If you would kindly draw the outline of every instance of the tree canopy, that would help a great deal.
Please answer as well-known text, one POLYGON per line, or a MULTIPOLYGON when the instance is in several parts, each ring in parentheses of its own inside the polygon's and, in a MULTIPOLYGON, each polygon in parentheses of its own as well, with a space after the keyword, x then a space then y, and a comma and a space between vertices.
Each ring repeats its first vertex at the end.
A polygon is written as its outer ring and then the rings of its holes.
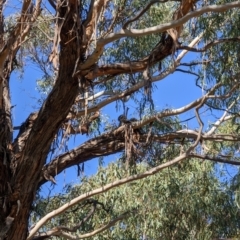
POLYGON ((223 179, 221 166, 239 166, 239 93, 240 1, 155 0, 151 1, 125 0, 36 0, 0 1, 0 239, 45 239, 55 237, 62 239, 217 239, 239 237, 239 175, 236 169, 232 178, 223 179), (24 73, 30 66, 33 76, 27 81, 34 81, 40 94, 38 110, 32 112, 20 126, 14 125, 13 117, 14 109, 11 99, 11 93, 15 80, 12 73, 17 72, 24 77, 24 73), (46 183, 57 184, 56 177, 71 166, 77 166, 80 184, 71 185, 56 196, 42 196, 41 191, 46 183), (82 176, 85 162, 97 158, 103 159, 114 154, 117 160, 106 167, 100 166, 96 175, 89 177, 82 176), (178 94, 170 97, 180 102, 176 107, 165 100, 158 101, 162 81, 167 83, 174 78, 174 84, 168 84, 165 97, 174 89, 178 94), (75 147, 68 140, 81 135, 85 135, 75 147), (190 101, 187 97, 196 89, 200 94, 190 101), (183 85, 184 93, 176 89, 177 83, 183 85), (187 86, 185 79, 191 79, 193 86, 187 86), (42 74, 34 77, 34 69, 42 74), (188 103, 182 104, 183 96, 188 103))

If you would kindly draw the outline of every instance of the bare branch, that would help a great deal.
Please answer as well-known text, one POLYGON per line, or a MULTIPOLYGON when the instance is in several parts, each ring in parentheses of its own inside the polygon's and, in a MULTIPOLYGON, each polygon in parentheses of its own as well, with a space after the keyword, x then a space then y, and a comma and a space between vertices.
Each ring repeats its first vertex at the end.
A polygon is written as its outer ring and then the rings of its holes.
POLYGON ((193 52, 204 52, 210 48, 221 43, 232 42, 238 42, 240 41, 240 37, 236 37, 234 38, 228 38, 218 39, 209 43, 203 47, 199 49, 188 47, 190 46, 179 46, 178 49, 183 49, 193 52))
POLYGON ((213 126, 206 134, 206 135, 210 135, 214 133, 217 129, 223 122, 233 118, 233 115, 231 115, 227 116, 227 115, 229 111, 239 99, 239 97, 234 101, 233 100, 232 104, 230 104, 230 106, 226 109, 221 118, 216 121, 213 125, 213 126))
POLYGON ((149 2, 136 16, 129 20, 123 25, 122 29, 126 29, 129 24, 139 19, 153 4, 158 3, 164 3, 168 1, 169 0, 161 0, 163 1, 157 0, 153 0, 149 2))
POLYGON ((65 237, 66 239, 75 240, 87 238, 91 237, 95 235, 108 229, 113 226, 119 221, 124 219, 130 216, 130 213, 128 212, 121 214, 119 217, 115 218, 106 224, 99 228, 89 233, 84 234, 75 236, 66 232, 63 231, 57 228, 55 228, 51 230, 46 233, 42 233, 35 237, 33 237, 33 240, 40 240, 42 236, 43 238, 44 236, 48 237, 53 236, 65 237))
POLYGON ((236 161, 224 159, 219 157, 214 157, 206 155, 200 155, 195 153, 191 153, 190 155, 189 153, 189 157, 202 159, 203 160, 211 160, 209 161, 224 163, 238 166, 240 165, 240 161, 236 161))

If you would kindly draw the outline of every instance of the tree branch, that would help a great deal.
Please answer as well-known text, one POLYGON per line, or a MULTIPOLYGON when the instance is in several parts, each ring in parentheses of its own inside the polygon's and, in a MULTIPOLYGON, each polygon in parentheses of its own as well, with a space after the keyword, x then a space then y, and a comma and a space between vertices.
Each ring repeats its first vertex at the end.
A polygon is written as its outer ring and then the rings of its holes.
POLYGON ((221 43, 232 42, 238 42, 240 41, 240 37, 237 37, 233 38, 228 38, 218 39, 207 44, 203 47, 199 49, 188 47, 190 46, 179 46, 178 49, 183 49, 193 52, 204 52, 210 48, 216 45, 221 43))
MULTIPOLYGON (((85 76, 89 79, 93 79, 107 74, 110 75, 114 76, 125 73, 131 73, 140 72, 146 69, 146 68, 148 64, 148 60, 149 56, 137 61, 133 61, 129 63, 117 63, 109 65, 104 65, 93 70, 83 71, 83 73, 87 75, 85 76)), ((182 58, 186 55, 188 51, 187 50, 183 50, 177 57, 175 61, 173 62, 172 67, 171 67, 159 75, 154 77, 152 77, 152 82, 157 81, 164 78, 169 74, 173 72, 180 62, 182 58)), ((196 45, 201 39, 203 35, 201 32, 198 36, 193 39, 189 45, 190 48, 196 45)), ((151 62, 150 66, 162 60, 161 55, 160 55, 155 58, 153 62, 151 62)), ((169 52, 169 55, 173 53, 169 52)))
POLYGON ((183 17, 177 20, 172 21, 168 23, 163 24, 152 27, 139 30, 137 29, 123 29, 121 30, 117 33, 112 33, 107 36, 104 38, 98 40, 96 45, 96 49, 94 50, 93 54, 88 57, 84 64, 82 64, 79 68, 80 71, 87 69, 93 65, 98 59, 100 55, 102 55, 104 48, 105 45, 109 43, 125 37, 136 37, 149 35, 155 33, 160 33, 172 28, 177 27, 184 24, 189 20, 194 17, 198 17, 198 16, 208 12, 223 12, 233 8, 240 7, 240 1, 235 1, 237 2, 233 2, 221 5, 215 5, 207 6, 189 13, 187 14, 183 17))
POLYGON ((126 29, 129 24, 139 19, 153 4, 158 3, 164 3, 168 1, 169 0, 161 0, 163 1, 157 0, 153 0, 149 2, 136 16, 129 20, 123 25, 122 29, 126 29))
POLYGON ((214 157, 206 155, 200 155, 195 153, 191 153, 190 155, 189 153, 189 157, 202 159, 203 160, 211 160, 209 161, 224 163, 238 166, 240 165, 240 161, 234 161, 225 159, 218 157, 214 157))
POLYGON ((227 115, 229 111, 239 99, 239 97, 234 101, 233 100, 232 104, 230 104, 230 106, 226 109, 221 118, 214 123, 212 128, 205 134, 207 135, 212 135, 223 122, 233 118, 233 115, 231 115, 227 116, 227 115))
MULTIPOLYGON (((165 143, 170 143, 176 141, 176 140, 181 141, 183 138, 191 140, 196 140, 199 133, 194 130, 188 129, 178 131, 160 135, 152 135, 151 138, 153 140, 156 142, 165 143)), ((216 134, 212 135, 204 134, 205 133, 201 134, 201 140, 210 141, 220 142, 225 141, 235 142, 240 141, 240 137, 233 134, 216 134)), ((145 142, 147 135, 145 134, 141 136, 140 139, 141 142, 145 142)))
POLYGON ((122 185, 131 182, 153 175, 165 168, 166 168, 183 160, 187 158, 189 156, 185 153, 184 153, 179 156, 171 160, 166 163, 160 165, 149 170, 144 173, 131 176, 118 180, 115 181, 99 188, 86 193, 79 196, 70 201, 59 208, 49 213, 36 223, 36 225, 30 230, 29 235, 27 239, 28 240, 32 239, 39 229, 48 221, 54 217, 64 212, 71 207, 91 197, 105 192, 111 189, 122 185))
POLYGON ((10 53, 11 53, 12 58, 15 56, 21 44, 22 43, 29 32, 31 24, 37 20, 35 19, 39 16, 41 9, 40 10, 41 0, 37 0, 36 3, 34 11, 30 9, 31 4, 32 4, 30 0, 24 0, 22 6, 21 14, 18 20, 14 29, 10 32, 9 37, 6 42, 5 46, 1 49, 0 54, 0 76, 3 76, 3 70, 4 64, 6 60, 10 53))
POLYGON ((86 29, 86 42, 88 46, 89 44, 89 42, 92 37, 94 31, 96 31, 97 24, 98 20, 99 17, 101 12, 104 11, 105 6, 108 0, 98 0, 96 1, 92 0, 90 5, 90 9, 89 13, 87 17, 87 19, 84 23, 84 25, 86 29))
MULTIPOLYGON (((121 151, 124 147, 124 136, 120 133, 124 133, 124 125, 112 131, 101 135, 100 136, 86 142, 81 146, 59 156, 48 164, 45 165, 42 170, 42 175, 39 181, 40 186, 47 180, 51 180, 56 175, 60 173, 65 169, 76 164, 82 163, 92 158, 101 156, 105 156, 121 151)), ((132 123, 133 129, 137 129, 143 126, 155 121, 157 118, 162 119, 160 118, 176 115, 183 113, 204 103, 211 95, 221 84, 217 84, 209 91, 208 96, 204 96, 188 104, 183 107, 176 109, 168 110, 168 109, 158 113, 159 114, 153 115, 148 117, 143 120, 132 123)))
MULTIPOLYGON (((145 86, 146 82, 143 80, 125 91, 120 93, 116 93, 110 97, 103 101, 92 107, 88 108, 88 113, 94 112, 109 104, 110 103, 123 98, 130 95, 141 88, 145 86)), ((151 82, 159 81, 165 78, 170 74, 174 72, 176 68, 180 63, 181 59, 186 55, 188 51, 187 50, 183 50, 177 57, 176 59, 170 68, 160 74, 156 76, 152 77, 151 82)), ((117 65, 109 67, 114 71, 115 71, 115 75, 116 74, 118 70, 118 74, 123 73, 123 71, 135 72, 133 71, 136 69, 131 69, 131 62, 126 69, 124 71, 124 68, 122 67, 117 68, 116 66, 117 65)), ((191 47, 196 45, 201 39, 203 35, 203 33, 200 34, 194 39, 192 41, 189 45, 191 47)), ((144 68, 142 70, 147 67, 147 61, 146 59, 146 64, 142 65, 136 62, 136 65, 139 69, 139 65, 140 66, 144 68)), ((79 116, 83 116, 85 113, 84 109, 76 114, 79 116)), ((100 70, 101 74, 106 74, 106 73, 103 66, 103 68, 104 69, 100 70)), ((95 75, 94 73, 94 77, 96 77, 95 75)))
MULTIPOLYGON (((47 236, 45 237, 55 236, 64 237, 67 239, 74 240, 88 238, 93 236, 108 229, 113 226, 119 221, 124 219, 130 216, 130 212, 125 212, 118 217, 112 220, 106 224, 99 228, 89 233, 84 234, 75 236, 61 230, 57 228, 55 228, 51 230, 46 233, 40 233, 39 236, 33 237, 33 240, 40 240, 41 238, 42 237, 47 236)), ((27 240, 29 239, 28 237, 27 240)))

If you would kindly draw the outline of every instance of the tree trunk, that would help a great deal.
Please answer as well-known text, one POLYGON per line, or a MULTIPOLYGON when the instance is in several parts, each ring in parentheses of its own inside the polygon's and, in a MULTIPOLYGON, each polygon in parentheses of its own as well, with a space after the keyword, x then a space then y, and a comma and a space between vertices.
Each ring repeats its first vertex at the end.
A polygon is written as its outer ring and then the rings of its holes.
MULTIPOLYGON (((0 101, 1 99, 0 106, 0 238, 4 236, 7 231, 10 227, 13 220, 11 216, 11 201, 10 197, 13 185, 11 180, 12 178, 11 164, 13 157, 12 149, 11 145, 12 141, 12 132, 11 109, 10 101, 9 84, 9 79, 10 71, 4 71, 5 75, 0 77, 0 101)), ((7 66, 7 64, 4 65, 7 66)))
MULTIPOLYGON (((81 26, 81 22, 76 23, 75 15, 80 12, 78 2, 74 0, 66 2, 59 7, 58 11, 60 20, 57 26, 59 28, 60 40, 59 70, 55 85, 42 107, 38 113, 31 114, 22 126, 16 139, 12 145, 12 133, 11 108, 9 91, 9 77, 12 70, 10 61, 4 63, 4 75, 0 80, 0 183, 0 239, 8 240, 25 240, 28 233, 28 223, 32 204, 37 191, 39 187, 39 181, 42 169, 44 165, 52 142, 62 123, 65 120, 70 108, 73 104, 76 97, 79 92, 79 82, 81 82, 81 77, 74 74, 76 63, 81 63, 81 56, 84 55, 81 41, 82 37, 81 26)), ((13 56, 9 56, 8 59, 13 59, 13 56)))

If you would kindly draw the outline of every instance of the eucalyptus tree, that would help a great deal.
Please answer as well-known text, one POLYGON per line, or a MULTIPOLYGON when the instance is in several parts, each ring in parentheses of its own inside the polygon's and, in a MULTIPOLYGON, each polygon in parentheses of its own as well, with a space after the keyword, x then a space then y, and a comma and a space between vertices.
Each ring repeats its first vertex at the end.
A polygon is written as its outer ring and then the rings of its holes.
MULTIPOLYGON (((54 222, 54 218, 74 206, 108 190, 155 174, 172 165, 194 158, 239 165, 237 147, 233 148, 230 157, 226 149, 220 148, 211 151, 212 147, 220 142, 236 143, 240 140, 237 131, 238 120, 239 72, 239 10, 240 2, 216 1, 125 1, 95 0, 90 1, 62 0, 37 1, 23 0, 19 11, 11 18, 7 10, 9 2, 1 1, 0 6, 0 164, 0 239, 34 239, 61 235, 67 238, 78 238, 70 236, 69 232, 78 232, 76 228, 71 229, 56 222, 55 228, 43 235, 49 221, 54 222), (101 157, 120 152, 124 152, 123 162, 130 175, 86 192, 34 222, 28 222, 35 197, 42 185, 49 181, 56 183, 55 177, 67 168, 81 164, 96 157, 101 157), (40 87, 46 94, 38 111, 31 113, 20 127, 13 126, 10 92, 11 73, 18 68, 21 60, 37 65, 43 72, 42 79, 36 79, 40 87), (156 108, 153 93, 156 83, 162 80, 168 81, 168 76, 176 71, 191 74, 196 78, 196 87, 202 88, 202 96, 179 108, 156 108), (103 117, 100 112, 111 103, 130 99, 134 101, 139 119, 128 119, 126 108, 122 117, 113 115, 111 120, 121 120, 116 124, 108 124, 77 147, 48 160, 48 154, 55 148, 60 136, 64 140, 71 135, 91 133, 91 129, 97 128, 103 117), (180 123, 177 116, 193 110, 199 126, 194 129, 180 123), (222 115, 207 129, 207 123, 202 116, 202 109, 221 110, 222 115), (140 174, 134 174, 135 165, 143 160, 153 167, 140 174), (233 131, 221 133, 217 131, 222 124, 230 120, 233 131), (19 129, 18 135, 13 140, 13 129, 19 129), (194 52, 194 60, 184 56, 194 52)), ((97 233, 126 217, 124 210, 115 218, 98 229, 92 230, 97 233)), ((81 219, 86 225, 92 212, 90 212, 81 219)))
MULTIPOLYGON (((192 158, 192 160, 162 171, 149 177, 113 189, 100 195, 92 197, 76 206, 74 206, 64 213, 58 216, 52 221, 47 222, 45 226, 45 231, 41 232, 40 236, 50 236, 54 232, 57 239, 65 239, 67 233, 70 240, 74 238, 76 232, 79 239, 89 238, 90 239, 124 239, 235 239, 239 238, 239 209, 235 203, 234 191, 224 182, 218 179, 214 170, 214 164, 208 161, 198 161, 192 158), (55 225, 61 226, 56 230, 55 225), (111 231, 105 231, 110 227, 111 231)), ((100 167, 96 175, 89 177, 83 177, 81 183, 77 185, 68 185, 65 189, 66 192, 46 198, 40 197, 36 200, 34 209, 31 215, 31 221, 35 222, 46 214, 84 193, 120 179, 127 177, 129 173, 125 168, 121 160, 117 162, 109 164, 107 168, 100 167)), ((145 163, 139 163, 135 169, 135 173, 140 174, 150 169, 150 166, 145 163)))

